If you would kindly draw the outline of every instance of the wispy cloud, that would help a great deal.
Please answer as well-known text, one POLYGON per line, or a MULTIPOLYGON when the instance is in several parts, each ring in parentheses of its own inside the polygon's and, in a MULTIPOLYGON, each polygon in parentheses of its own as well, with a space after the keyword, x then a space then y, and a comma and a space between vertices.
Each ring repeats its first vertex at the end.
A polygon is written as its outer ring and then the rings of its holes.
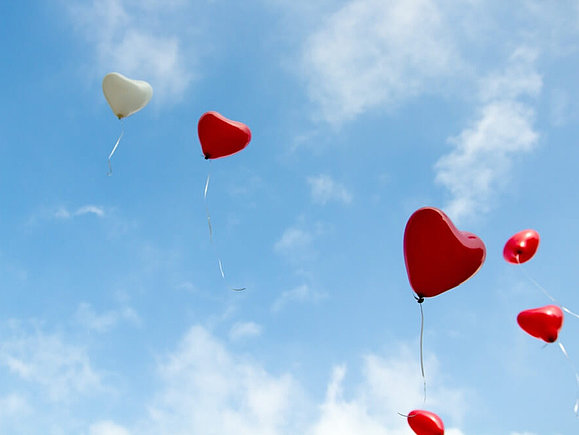
POLYGON ((293 303, 315 303, 328 297, 328 294, 324 292, 314 290, 308 284, 303 284, 293 289, 283 292, 275 301, 272 305, 272 311, 276 312, 279 311, 288 304, 293 303))
MULTIPOLYGON (((9 394, 9 395, 0 397, 0 417, 4 417, 3 418, 16 416, 28 413, 33 410, 28 402, 25 397, 20 394, 9 394)), ((0 428, 2 427, 0 424, 0 428)))
POLYGON ((310 98, 320 106, 322 118, 329 123, 338 124, 353 118, 368 109, 381 105, 392 106, 421 93, 440 88, 441 81, 453 76, 461 69, 463 64, 450 31, 454 26, 448 22, 438 2, 430 0, 351 0, 327 19, 323 21, 323 25, 306 41, 303 56, 304 73, 307 78, 310 98))
POLYGON ((93 215, 101 218, 106 216, 104 207, 100 206, 92 205, 86 205, 78 208, 74 210, 71 210, 66 207, 59 207, 52 213, 52 217, 56 219, 69 219, 80 216, 87 215, 93 215))
POLYGON ((119 425, 118 425, 111 421, 102 421, 94 424, 90 426, 89 431, 89 435, 130 435, 130 432, 125 428, 119 425))
POLYGON ((274 250, 279 253, 288 255, 298 251, 302 252, 310 250, 313 237, 312 233, 303 229, 296 227, 291 227, 286 229, 279 240, 274 244, 274 250))
POLYGON ((336 181, 328 175, 324 174, 321 174, 316 176, 308 177, 307 181, 311 189, 311 195, 313 202, 323 205, 329 202, 334 201, 349 204, 352 200, 352 195, 344 185, 336 181))
POLYGON ((174 434, 201 433, 253 435, 287 433, 301 433, 292 429, 296 420, 291 410, 301 403, 299 389, 292 376, 282 374, 278 376, 272 375, 259 366, 230 353, 225 347, 202 327, 196 326, 189 331, 175 352, 161 364, 159 368, 165 387, 149 408, 152 421, 147 426, 145 433, 169 433, 174 434))
POLYGON ((101 333, 107 332, 113 329, 116 325, 122 321, 124 321, 134 325, 139 325, 141 321, 135 310, 129 307, 125 307, 117 310, 111 310, 101 313, 97 313, 89 303, 81 303, 78 308, 75 315, 76 321, 89 330, 101 333))
POLYGON ((445 209, 452 218, 457 220, 477 214, 487 212, 491 209, 495 195, 504 187, 509 178, 509 171, 516 156, 530 151, 536 146, 539 136, 533 125, 535 114, 533 107, 527 102, 529 97, 536 97, 541 89, 542 81, 535 69, 536 52, 528 49, 519 49, 513 54, 505 71, 488 77, 481 84, 481 104, 479 118, 457 136, 449 140, 454 149, 448 154, 439 159, 435 166, 436 174, 435 181, 447 188, 451 197, 445 209))
POLYGON ((230 330, 229 335, 230 340, 235 341, 241 340, 247 338, 256 337, 261 335, 263 328, 258 324, 254 322, 238 322, 233 325, 230 330))
MULTIPOLYGON (((413 352, 404 347, 398 349, 397 354, 386 357, 370 354, 362 359, 362 379, 355 383, 346 383, 347 369, 345 365, 337 365, 332 371, 325 398, 318 402, 314 401, 291 375, 271 373, 258 362, 248 360, 231 352, 225 345, 201 326, 194 326, 186 335, 176 350, 161 362, 159 368, 163 384, 162 390, 148 407, 148 417, 132 432, 143 434, 167 433, 184 435, 190 433, 257 435, 291 435, 295 434, 318 435, 353 434, 386 435, 404 435, 409 433, 407 422, 395 412, 406 412, 423 406, 422 383, 413 352)), ((463 435, 456 426, 468 411, 467 391, 438 384, 432 386, 429 407, 436 409, 445 422, 449 435, 463 435)), ((442 378, 435 359, 428 357, 431 377, 442 378)), ((130 430, 109 422, 105 423, 124 435, 130 430)))
POLYGON ((132 78, 149 81, 153 86, 155 93, 155 100, 166 102, 173 100, 180 100, 194 77, 190 70, 192 53, 185 53, 182 39, 187 28, 178 25, 188 2, 176 1, 145 1, 141 2, 130 0, 94 0, 89 2, 79 1, 67 2, 66 6, 77 29, 92 46, 95 52, 94 73, 103 75, 108 72, 118 71, 132 78), (159 18, 168 16, 174 26, 167 26, 167 21, 159 18), (176 35, 176 26, 181 31, 180 35, 176 35))
MULTIPOLYGON (((349 397, 344 391, 343 385, 346 375, 346 366, 342 365, 334 367, 327 389, 326 397, 321 407, 320 416, 307 435, 329 435, 338 433, 384 435, 402 435, 410 432, 405 419, 393 412, 385 414, 384 409, 390 409, 405 413, 423 406, 422 399, 421 383, 417 377, 415 367, 407 350, 402 348, 399 356, 385 358, 375 355, 368 355, 364 360, 362 382, 354 388, 355 393, 349 397)), ((460 435, 461 431, 450 426, 449 421, 460 421, 466 411, 464 399, 466 395, 464 391, 438 386, 436 393, 438 400, 429 400, 429 408, 440 410, 440 414, 448 428, 445 433, 460 435)))
POLYGON ((17 378, 40 387, 50 400, 54 402, 67 402, 79 394, 88 394, 98 391, 104 391, 104 386, 101 376, 92 366, 89 356, 83 347, 68 343, 60 336, 56 334, 48 334, 40 330, 29 331, 22 327, 16 326, 4 332, 5 336, 0 346, 0 365, 6 368, 17 378))

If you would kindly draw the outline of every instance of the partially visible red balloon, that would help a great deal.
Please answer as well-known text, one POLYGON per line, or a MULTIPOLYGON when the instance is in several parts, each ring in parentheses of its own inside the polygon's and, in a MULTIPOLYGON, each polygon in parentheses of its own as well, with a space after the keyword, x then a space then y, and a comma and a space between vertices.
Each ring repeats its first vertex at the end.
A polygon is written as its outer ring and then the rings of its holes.
POLYGON ((413 410, 408 414, 407 421, 412 430, 418 435, 444 435, 444 426, 442 421, 439 416, 431 412, 423 410, 413 410))
POLYGON ((548 343, 556 342, 558 334, 563 324, 564 316, 563 311, 557 305, 548 305, 543 307, 526 310, 519 313, 517 317, 517 321, 520 327, 526 332, 532 336, 543 340, 548 343))
POLYGON ((438 209, 431 207, 425 207, 414 212, 407 222, 404 235, 404 254, 409 283, 419 298, 435 296, 459 285, 475 274, 483 265, 486 254, 486 249, 482 240, 474 234, 458 230, 445 213, 438 209))
POLYGON ((503 252, 503 257, 507 262, 517 264, 523 263, 531 259, 535 254, 538 248, 540 240, 539 234, 534 230, 528 229, 519 232, 512 236, 505 244, 503 252))
POLYGON ((203 114, 199 120, 198 125, 198 134, 203 153, 206 159, 214 159, 228 156, 237 153, 246 147, 251 139, 251 132, 248 126, 240 122, 227 119, 218 112, 210 111, 203 114))

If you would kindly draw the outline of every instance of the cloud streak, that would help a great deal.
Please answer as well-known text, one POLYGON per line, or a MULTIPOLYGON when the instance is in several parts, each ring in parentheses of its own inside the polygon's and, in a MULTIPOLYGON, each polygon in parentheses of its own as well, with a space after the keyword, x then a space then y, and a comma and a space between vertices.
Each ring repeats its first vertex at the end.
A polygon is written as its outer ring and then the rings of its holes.
POLYGON ((477 119, 457 136, 449 139, 449 143, 453 146, 453 150, 439 159, 435 166, 435 181, 449 191, 450 197, 445 209, 452 218, 458 220, 489 211, 492 207, 495 194, 503 188, 509 178, 509 170, 517 156, 530 151, 537 145, 539 137, 533 126, 536 111, 526 99, 538 96, 542 85, 541 76, 535 71, 536 52, 522 47, 514 52, 504 72, 491 75, 481 82, 481 105, 477 119))
POLYGON ((327 293, 314 290, 308 284, 303 284, 293 289, 283 292, 274 302, 271 308, 273 312, 278 312, 287 305, 293 303, 316 303, 328 297, 327 293))
POLYGON ((127 307, 117 310, 111 310, 101 313, 97 313, 89 303, 81 303, 78 308, 75 315, 77 322, 89 330, 94 332, 103 333, 111 331, 118 324, 123 321, 127 322, 133 325, 139 325, 141 321, 134 309, 127 307))
POLYGON ((336 181, 328 175, 324 174, 320 174, 320 175, 308 177, 307 181, 310 186, 311 192, 311 197, 314 203, 324 205, 331 201, 349 204, 352 202, 352 195, 344 185, 336 181))
POLYGON ((93 215, 102 218, 106 216, 106 213, 104 208, 100 206, 92 205, 86 205, 78 208, 72 211, 65 207, 60 207, 53 212, 52 216, 57 219, 70 219, 76 217, 87 215, 93 215))

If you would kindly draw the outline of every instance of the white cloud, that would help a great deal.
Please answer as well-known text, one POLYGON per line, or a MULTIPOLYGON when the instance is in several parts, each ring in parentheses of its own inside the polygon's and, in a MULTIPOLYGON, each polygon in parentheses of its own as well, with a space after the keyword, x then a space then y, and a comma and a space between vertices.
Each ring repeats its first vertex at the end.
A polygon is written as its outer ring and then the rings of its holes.
POLYGON ((230 330, 229 335, 230 340, 236 341, 247 338, 254 337, 261 335, 263 328, 258 324, 254 322, 239 322, 234 324, 230 330))
POLYGON ((448 140, 455 147, 450 153, 439 159, 435 166, 437 182, 449 190, 451 197, 445 209, 452 218, 457 220, 490 210, 494 196, 508 182, 510 169, 516 156, 532 150, 538 142, 538 134, 533 127, 535 111, 523 98, 537 96, 541 88, 541 79, 534 67, 536 56, 532 51, 519 49, 514 53, 504 73, 492 75, 483 81, 481 96, 483 101, 478 119, 456 137, 448 140))
POLYGON ((324 21, 322 26, 306 42, 303 55, 304 73, 307 77, 310 98, 320 105, 323 118, 328 122, 337 124, 353 118, 368 109, 381 105, 392 106, 424 92, 437 92, 443 81, 454 75, 462 68, 462 61, 455 46, 450 30, 456 27, 447 20, 437 1, 429 0, 352 0, 324 21))
MULTIPOLYGON (((364 359, 363 380, 354 390, 354 394, 348 399, 343 386, 346 373, 346 366, 338 366, 334 368, 331 381, 328 386, 325 401, 320 407, 320 415, 317 422, 308 430, 307 435, 335 435, 358 434, 381 435, 404 435, 410 432, 405 418, 401 417, 398 413, 405 414, 414 409, 423 409, 424 405, 421 380, 416 365, 407 349, 402 348, 399 356, 385 358, 370 354, 364 359)), ((448 417, 459 422, 466 411, 465 393, 459 390, 446 388, 438 384, 430 389, 428 408, 435 411, 443 420, 448 428, 445 433, 460 435, 461 431, 450 426, 448 417)), ((430 376, 440 376, 436 367, 435 360, 429 360, 430 376)))
POLYGON ((352 200, 352 196, 345 186, 337 182, 331 177, 329 175, 321 174, 317 176, 308 177, 307 181, 310 186, 312 200, 316 203, 323 205, 331 201, 341 202, 348 205, 352 200))
POLYGON ((79 216, 87 214, 93 214, 99 217, 103 217, 105 216, 105 212, 103 207, 91 205, 87 205, 81 207, 77 209, 74 213, 75 216, 79 216))
POLYGON ((140 319, 135 310, 129 307, 125 307, 118 310, 111 310, 101 313, 96 313, 90 304, 86 303, 81 303, 78 308, 75 315, 77 321, 86 328, 92 331, 103 333, 103 332, 107 332, 114 328, 119 322, 124 321, 134 325, 140 324, 140 319))
POLYGON ((89 205, 85 205, 80 207, 75 210, 70 210, 66 207, 59 207, 52 213, 52 217, 56 219, 70 219, 74 217, 86 215, 91 214, 101 218, 106 216, 105 210, 103 206, 89 205))
POLYGON ((328 297, 327 293, 317 291, 313 289, 307 284, 303 284, 293 289, 283 292, 275 301, 272 305, 272 311, 276 312, 280 310, 289 303, 298 302, 302 303, 309 302, 315 303, 328 297))
POLYGON ((17 327, 9 330, 14 333, 0 342, 0 366, 4 366, 15 376, 30 383, 38 385, 46 394, 50 400, 55 402, 70 401, 76 394, 86 394, 105 389, 100 376, 93 368, 86 350, 82 347, 67 343, 59 336, 55 334, 47 334, 39 330, 28 332, 22 328, 17 327))
POLYGON ((279 240, 274 244, 274 250, 279 253, 288 254, 297 251, 302 251, 310 249, 313 238, 312 234, 309 232, 296 227, 291 227, 286 229, 279 240))
MULTIPOLYGON (((19 415, 27 413, 31 411, 32 409, 26 399, 22 395, 18 394, 11 394, 6 396, 0 397, 0 417, 5 417, 19 415)), ((0 418, 1 421, 4 418, 0 418)))
POLYGON ((95 74, 103 75, 109 72, 116 71, 135 79, 146 80, 153 86, 156 100, 166 102, 172 100, 180 100, 193 78, 188 60, 191 56, 183 51, 183 40, 174 33, 178 20, 183 14, 183 9, 187 3, 180 1, 167 2, 153 1, 142 2, 130 0, 94 0, 88 3, 79 1, 67 3, 67 7, 78 30, 94 47, 96 53, 95 74), (167 21, 159 19, 168 14, 174 26, 167 26, 167 21))
MULTIPOLYGON (((258 363, 232 353, 202 326, 193 326, 174 352, 160 361, 159 370, 163 383, 162 390, 148 407, 148 415, 136 427, 133 433, 183 435, 193 433, 216 435, 232 433, 243 435, 291 435, 299 433, 310 435, 345 435, 358 434, 381 435, 400 435, 409 433, 406 420, 396 413, 423 407, 422 383, 414 353, 403 347, 397 356, 387 358, 368 354, 363 360, 362 380, 345 391, 346 367, 341 365, 334 368, 325 399, 317 406, 290 374, 272 374, 258 363)), ((461 431, 452 427, 451 422, 459 421, 467 411, 466 392, 433 382, 428 406, 443 418, 450 434, 462 435, 461 431)), ((436 379, 442 376, 434 358, 428 358, 429 374, 436 379)), ((101 422, 119 431, 119 435, 129 433, 127 429, 110 422, 101 422)))
POLYGON ((165 386, 149 409, 149 419, 144 430, 138 433, 163 433, 175 435, 195 433, 214 435, 233 433, 241 435, 258 435, 288 433, 301 433, 294 428, 298 419, 292 410, 302 402, 298 386, 290 375, 283 374, 276 376, 270 374, 261 367, 231 353, 202 327, 196 326, 189 331, 175 352, 161 364, 160 370, 165 386))
POLYGON ((123 427, 118 425, 111 421, 101 421, 90 426, 89 431, 89 435, 130 435, 130 433, 127 429, 123 427))

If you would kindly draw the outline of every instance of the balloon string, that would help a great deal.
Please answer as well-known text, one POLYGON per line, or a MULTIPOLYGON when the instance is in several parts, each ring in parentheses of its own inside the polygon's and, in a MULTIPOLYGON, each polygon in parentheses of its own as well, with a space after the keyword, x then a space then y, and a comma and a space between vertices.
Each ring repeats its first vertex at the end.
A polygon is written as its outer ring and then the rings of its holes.
POLYGON ((517 254, 516 258, 521 270, 522 270, 527 279, 531 281, 538 289, 542 291, 544 295, 548 297, 551 301, 561 307, 562 310, 571 315, 579 319, 579 315, 575 313, 566 307, 562 305, 544 288, 534 279, 533 279, 519 260, 519 255, 517 254))
POLYGON ((205 185, 204 194, 204 200, 206 212, 209 231, 210 240, 212 243, 213 239, 213 234, 211 222, 211 219, 207 202, 207 195, 210 178, 210 174, 208 174, 205 185))
POLYGON ((123 118, 120 119, 121 127, 121 132, 111 152, 108 157, 108 164, 109 170, 107 174, 109 176, 113 175, 112 174, 112 170, 111 159, 113 156, 120 142, 120 141, 124 134, 124 127, 123 118))
MULTIPOLYGON (((221 277, 225 280, 225 276, 222 262, 220 257, 217 251, 217 247, 215 245, 213 241, 213 232, 207 198, 208 190, 210 179, 210 173, 208 173, 203 194, 208 224, 210 241, 214 249, 216 254, 221 277)), ((242 291, 246 289, 245 287, 241 288, 231 288, 231 290, 236 291, 242 291)))
POLYGON ((578 373, 575 365, 569 356, 563 344, 559 341, 558 343, 559 347, 569 363, 572 367, 574 371, 577 387, 577 394, 575 403, 573 409, 576 416, 579 417, 579 375, 578 373))
POLYGON ((422 304, 425 299, 421 297, 419 298, 415 297, 415 298, 419 304, 421 316, 420 338, 419 347, 419 353, 420 361, 421 373, 423 380, 423 384, 424 402, 426 402, 426 393, 427 387, 424 367, 423 352, 423 347, 424 325, 424 314, 422 304))

